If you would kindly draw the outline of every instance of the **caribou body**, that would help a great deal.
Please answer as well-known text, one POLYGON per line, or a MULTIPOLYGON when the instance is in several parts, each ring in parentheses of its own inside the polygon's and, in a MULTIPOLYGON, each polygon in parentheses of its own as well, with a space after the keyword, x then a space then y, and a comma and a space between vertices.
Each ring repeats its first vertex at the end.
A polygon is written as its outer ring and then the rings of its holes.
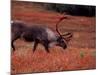
POLYGON ((67 39, 68 42, 72 36, 72 35, 73 34, 69 33, 63 35, 62 36, 58 30, 58 25, 60 22, 61 21, 66 18, 64 17, 62 18, 57 22, 56 26, 56 30, 58 33, 58 35, 57 35, 49 28, 41 26, 35 26, 35 25, 31 27, 27 27, 25 24, 25 23, 18 21, 12 21, 11 24, 11 32, 12 34, 11 39, 12 37, 11 41, 11 45, 13 49, 14 52, 15 50, 14 41, 20 38, 26 41, 30 42, 34 42, 33 51, 33 53, 36 49, 36 48, 40 42, 43 46, 44 46, 46 51, 49 52, 49 49, 48 48, 55 45, 62 47, 63 49, 67 48, 67 46, 64 39, 66 39, 62 37, 64 36, 68 36, 67 39))

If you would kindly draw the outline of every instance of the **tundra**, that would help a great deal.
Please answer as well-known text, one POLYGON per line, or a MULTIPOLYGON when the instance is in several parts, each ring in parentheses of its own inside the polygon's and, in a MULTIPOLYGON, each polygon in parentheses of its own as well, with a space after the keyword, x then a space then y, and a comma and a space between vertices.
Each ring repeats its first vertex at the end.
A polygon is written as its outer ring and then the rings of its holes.
POLYGON ((15 41, 20 38, 28 42, 34 42, 33 51, 34 52, 35 51, 37 46, 38 46, 39 43, 43 45, 46 51, 49 52, 49 49, 48 48, 57 45, 55 46, 59 46, 63 48, 63 49, 67 48, 67 44, 71 37, 72 37, 72 33, 68 33, 61 35, 58 29, 58 24, 64 19, 66 19, 66 17, 64 17, 60 18, 61 19, 57 22, 56 26, 56 30, 58 34, 57 34, 51 29, 47 27, 42 26, 38 26, 34 25, 31 27, 25 26, 27 25, 23 22, 17 21, 12 21, 11 24, 11 45, 14 52, 15 50, 14 41, 15 41), (64 36, 67 36, 67 38, 62 37, 64 36))

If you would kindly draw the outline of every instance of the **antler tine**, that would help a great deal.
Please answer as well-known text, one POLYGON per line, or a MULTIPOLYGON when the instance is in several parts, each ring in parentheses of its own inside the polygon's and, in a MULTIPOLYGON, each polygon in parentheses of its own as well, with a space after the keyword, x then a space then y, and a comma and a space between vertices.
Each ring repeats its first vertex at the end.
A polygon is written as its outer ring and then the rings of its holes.
POLYGON ((73 34, 69 35, 69 37, 65 38, 64 37, 62 38, 66 41, 70 41, 73 35, 71 35, 73 34))
POLYGON ((71 35, 73 34, 69 32, 62 35, 63 36, 71 35))

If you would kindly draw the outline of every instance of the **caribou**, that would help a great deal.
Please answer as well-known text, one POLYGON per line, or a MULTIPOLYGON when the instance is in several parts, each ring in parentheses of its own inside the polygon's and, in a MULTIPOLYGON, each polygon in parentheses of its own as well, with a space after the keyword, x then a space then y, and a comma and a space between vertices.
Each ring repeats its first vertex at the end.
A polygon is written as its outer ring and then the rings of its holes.
POLYGON ((67 47, 67 45, 72 36, 72 33, 68 32, 64 34, 61 34, 58 29, 58 26, 61 21, 67 18, 68 17, 63 17, 61 18, 60 18, 58 22, 56 24, 56 32, 59 34, 57 34, 51 29, 47 27, 34 25, 31 27, 25 26, 27 25, 23 22, 19 21, 11 21, 11 45, 14 52, 15 50, 14 41, 16 41, 18 39, 22 39, 28 42, 34 42, 33 51, 33 53, 36 49, 39 43, 42 44, 47 52, 51 52, 49 50, 49 48, 55 46, 59 46, 63 48, 64 49, 68 48, 67 47), (66 36, 66 38, 63 37, 66 36))

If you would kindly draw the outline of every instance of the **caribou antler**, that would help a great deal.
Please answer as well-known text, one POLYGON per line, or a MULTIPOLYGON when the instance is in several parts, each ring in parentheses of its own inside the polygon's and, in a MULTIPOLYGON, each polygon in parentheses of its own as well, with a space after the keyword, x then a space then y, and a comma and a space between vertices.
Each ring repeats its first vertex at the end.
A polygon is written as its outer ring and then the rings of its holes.
POLYGON ((64 19, 67 19, 67 17, 65 16, 61 18, 60 19, 57 23, 56 26, 56 30, 59 35, 62 36, 59 31, 58 28, 59 23, 64 19))
POLYGON ((70 32, 64 34, 60 34, 59 29, 58 31, 58 26, 61 21, 65 19, 67 19, 67 17, 65 16, 63 17, 57 22, 56 26, 56 30, 57 32, 64 40, 69 41, 71 39, 72 35, 72 33, 68 33, 70 32), (67 36, 67 38, 65 38, 62 36, 67 36))

